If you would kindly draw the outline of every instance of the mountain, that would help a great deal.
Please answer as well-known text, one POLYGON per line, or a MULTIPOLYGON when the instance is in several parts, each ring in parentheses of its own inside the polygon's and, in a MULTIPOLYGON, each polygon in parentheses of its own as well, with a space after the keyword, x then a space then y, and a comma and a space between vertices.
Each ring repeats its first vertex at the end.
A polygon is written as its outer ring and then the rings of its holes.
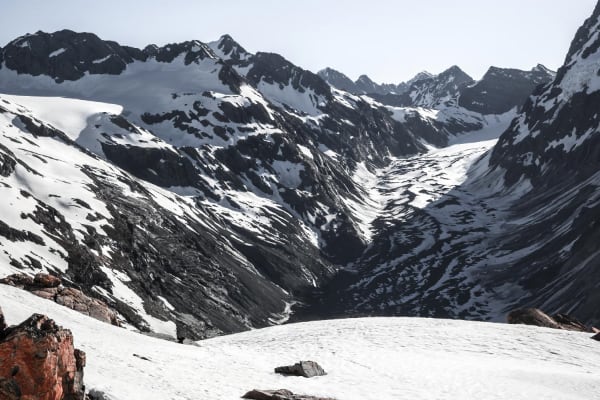
POLYGON ((355 94, 360 94, 360 92, 355 82, 354 82, 348 77, 344 74, 338 71, 331 68, 326 68, 318 72, 318 75, 333 87, 355 94))
POLYGON ((0 81, 2 128, 2 185, 5 191, 2 221, 2 273, 48 271, 62 276, 65 282, 107 302, 119 312, 121 319, 141 330, 192 339, 269 325, 286 319, 291 305, 300 294, 326 281, 340 265, 361 254, 371 234, 357 210, 364 204, 364 189, 355 176, 364 169, 385 164, 387 159, 426 151, 421 139, 399 122, 382 105, 333 89, 320 78, 273 53, 249 54, 228 35, 211 44, 194 41, 135 49, 99 39, 93 34, 60 31, 22 36, 1 49, 0 81))
POLYGON ((550 82, 556 74, 540 64, 535 67, 530 71, 492 67, 488 70, 481 80, 461 91, 461 95, 459 100, 459 104, 467 109, 485 114, 501 114, 510 110, 516 105, 521 106, 537 86, 550 82))
MULTIPOLYGON (((50 272, 61 277, 66 286, 77 288, 111 306, 125 326, 164 337, 196 339, 283 323, 289 319, 358 314, 396 314, 497 319, 510 307, 534 303, 545 289, 567 278, 561 273, 541 278, 518 262, 548 239, 543 233, 518 229, 528 212, 541 217, 539 227, 553 226, 549 211, 535 209, 536 201, 525 196, 537 185, 536 174, 519 176, 530 151, 541 151, 543 144, 502 138, 507 148, 488 152, 504 131, 527 136, 525 128, 542 127, 547 115, 527 102, 517 115, 517 99, 508 111, 496 114, 497 99, 511 92, 503 86, 481 98, 490 101, 485 113, 459 105, 463 90, 477 84, 456 66, 436 76, 421 75, 400 98, 409 99, 400 105, 386 104, 374 94, 358 95, 333 87, 319 76, 271 52, 250 53, 228 34, 209 44, 195 40, 137 49, 101 39, 92 34, 65 30, 52 33, 39 32, 14 39, 0 50, 0 190, 4 190, 0 220, 0 274, 50 272)), ((537 88, 536 96, 548 96, 547 111, 556 110, 575 79, 560 69, 553 84, 537 88)), ((549 131, 571 132, 577 118, 566 114, 549 131)), ((593 311, 567 302, 585 321, 595 321, 593 311)), ((568 244, 579 231, 568 232, 559 241, 570 255, 568 244)), ((565 260, 550 251, 556 269, 565 260)), ((564 156, 553 149, 540 160, 564 156)), ((585 176, 590 166, 572 166, 585 176)), ((540 166, 540 180, 551 179, 540 166)), ((364 86, 377 85, 364 76, 364 86)))
MULTIPOLYGON (((455 141, 453 146, 430 153, 432 157, 414 157, 394 164, 373 186, 386 212, 375 222, 380 228, 370 247, 327 288, 322 288, 321 300, 307 313, 413 315, 501 320, 506 312, 515 307, 535 305, 551 312, 570 313, 594 325, 600 322, 597 291, 598 273, 598 218, 600 210, 598 155, 600 126, 597 111, 600 104, 599 51, 600 3, 575 36, 564 64, 550 83, 538 86, 494 146, 493 136, 484 130, 455 141), (453 179, 462 174, 466 179, 458 185, 453 179)), ((531 74, 549 72, 539 68, 531 74)))
MULTIPOLYGON (((461 91, 465 87, 473 83, 475 81, 457 66, 453 66, 437 75, 430 75, 424 74, 420 77, 414 79, 408 88, 403 94, 399 95, 390 94, 382 96, 373 95, 373 97, 385 104, 396 106, 414 107, 433 108, 437 108, 450 102, 455 102, 461 91)), ((501 114, 502 112, 496 113, 501 114)))
POLYGON ((368 76, 363 74, 354 82, 343 73, 331 68, 325 68, 317 73, 322 79, 335 88, 357 95, 369 94, 384 95, 400 95, 407 91, 411 84, 419 80, 427 78, 432 75, 427 72, 421 72, 407 82, 402 82, 398 84, 387 84, 385 83, 379 84, 375 82, 368 76))

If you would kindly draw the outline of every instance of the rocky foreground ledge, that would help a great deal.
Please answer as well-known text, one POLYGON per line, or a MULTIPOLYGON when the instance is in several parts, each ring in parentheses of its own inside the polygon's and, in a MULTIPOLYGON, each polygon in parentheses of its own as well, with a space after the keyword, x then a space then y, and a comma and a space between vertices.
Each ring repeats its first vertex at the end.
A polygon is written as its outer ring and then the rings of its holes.
POLYGON ((84 352, 74 348, 72 332, 59 326, 51 319, 41 314, 34 314, 19 325, 7 327, 1 308, 0 311, 0 400, 85 400, 85 387, 83 383, 83 369, 87 360, 84 352))

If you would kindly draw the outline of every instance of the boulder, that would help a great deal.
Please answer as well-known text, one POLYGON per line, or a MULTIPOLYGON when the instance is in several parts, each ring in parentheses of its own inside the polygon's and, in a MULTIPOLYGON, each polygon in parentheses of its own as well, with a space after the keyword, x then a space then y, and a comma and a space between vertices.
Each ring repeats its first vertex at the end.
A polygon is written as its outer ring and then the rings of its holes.
POLYGON ((0 279, 0 283, 5 284, 23 289, 45 299, 50 300, 96 319, 116 326, 120 326, 117 316, 117 313, 101 300, 88 296, 80 290, 75 288, 62 286, 62 282, 60 278, 46 273, 37 273, 34 278, 23 274, 14 274, 0 279))
POLYGON ((0 284, 4 284, 17 287, 33 286, 34 279, 30 276, 23 274, 13 274, 0 279, 0 284))
POLYGON ((79 290, 74 288, 65 288, 58 291, 55 300, 57 303, 89 316, 96 319, 116 326, 120 325, 115 311, 110 308, 107 304, 97 299, 89 297, 79 290))
POLYGON ((33 280, 33 284, 40 287, 47 288, 52 288, 57 287, 61 285, 61 279, 55 276, 45 273, 39 273, 35 275, 33 280))
POLYGON ((542 311, 536 308, 525 308, 511 311, 507 316, 507 322, 510 324, 523 324, 558 329, 586 332, 590 332, 593 331, 575 318, 566 314, 557 314, 552 317, 546 314, 542 311))
POLYGON ((318 376, 326 375, 326 373, 320 365, 313 361, 302 361, 290 366, 283 366, 275 368, 275 373, 284 374, 282 375, 302 376, 308 378, 318 376))
POLYGON ((557 314, 552 317, 563 329, 577 331, 586 332, 590 332, 591 330, 577 319, 569 315, 565 314, 557 314))
POLYGON ((591 338, 595 340, 600 341, 600 333, 596 333, 595 335, 591 337, 591 338))
POLYGON ((510 324, 520 324, 531 325, 556 329, 560 329, 559 324, 552 318, 540 310, 535 308, 527 308, 523 309, 519 309, 511 311, 507 316, 507 322, 510 324))
POLYGON ((332 398, 327 398, 311 396, 307 395, 301 395, 295 394, 290 391, 285 389, 273 390, 259 390, 255 389, 248 392, 241 397, 245 399, 260 400, 336 400, 332 398))
POLYGON ((72 333, 56 324, 45 315, 35 314, 19 325, 4 329, 0 336, 0 377, 4 377, 0 382, 0 398, 7 399, 16 398, 42 400, 83 400, 85 395, 85 388, 83 382, 83 369, 85 365, 85 353, 74 348, 72 333))

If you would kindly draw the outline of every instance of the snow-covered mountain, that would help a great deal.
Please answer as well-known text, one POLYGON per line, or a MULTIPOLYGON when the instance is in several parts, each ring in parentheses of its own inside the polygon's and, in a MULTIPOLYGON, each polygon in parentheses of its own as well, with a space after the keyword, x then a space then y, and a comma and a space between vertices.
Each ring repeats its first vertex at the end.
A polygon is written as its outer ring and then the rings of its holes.
POLYGON ((537 87, 495 145, 489 130, 482 130, 463 137, 453 146, 391 165, 390 169, 374 178, 373 187, 385 210, 376 221, 380 232, 362 256, 324 292, 322 303, 315 306, 318 312, 445 316, 465 318, 502 319, 505 313, 516 306, 533 305, 554 312, 571 313, 591 323, 600 322, 597 291, 598 275, 598 219, 600 204, 598 151, 600 134, 598 111, 600 104, 600 3, 575 37, 565 61, 550 84, 537 87))
POLYGON ((361 165, 384 165, 387 159, 426 151, 421 138, 398 122, 385 107, 370 100, 332 89, 321 78, 292 64, 277 54, 249 54, 228 35, 209 45, 195 41, 137 50, 102 40, 90 34, 62 31, 51 34, 40 32, 15 39, 1 50, 0 86, 2 94, 2 175, 6 194, 3 208, 2 273, 45 270, 65 276, 67 281, 117 308, 125 320, 141 329, 192 338, 262 326, 284 319, 296 296, 322 283, 337 267, 359 255, 367 244, 367 230, 355 211, 364 201, 363 187, 353 178, 361 165))
POLYGON ((401 95, 408 91, 412 84, 420 80, 428 78, 433 75, 424 71, 407 81, 396 84, 390 83, 376 83, 368 76, 364 74, 359 77, 355 82, 343 73, 331 68, 325 68, 317 73, 322 79, 335 88, 357 95, 401 95))
MULTIPOLYGON (((574 58, 518 112, 537 79, 542 85, 551 73, 540 68, 515 80, 489 77, 476 83, 456 66, 438 75, 423 75, 407 84, 407 92, 385 94, 407 102, 395 103, 375 94, 356 94, 336 88, 321 77, 273 53, 250 53, 227 34, 212 43, 193 41, 137 49, 68 30, 51 33, 38 32, 17 38, 0 50, 0 190, 4 190, 0 220, 0 274, 46 271, 62 276, 64 282, 108 303, 129 326, 172 337, 195 339, 286 322, 295 302, 309 303, 298 318, 339 314, 384 314, 433 315, 482 319, 499 318, 509 307, 543 301, 551 310, 573 311, 586 322, 598 320, 585 301, 565 289, 564 297, 544 298, 584 263, 568 270, 561 252, 547 252, 554 269, 567 268, 554 274, 538 274, 539 264, 523 266, 554 237, 543 236, 553 208, 535 209, 537 199, 555 200, 572 213, 588 209, 576 201, 561 203, 550 196, 578 191, 582 186, 551 188, 552 179, 562 182, 566 170, 576 175, 580 184, 596 173, 592 161, 581 166, 576 160, 593 160, 593 150, 572 159, 560 153, 571 136, 555 136, 569 131, 578 140, 593 140, 595 116, 585 127, 578 121, 578 107, 568 105, 577 92, 594 88, 593 68, 584 59, 594 60, 594 46, 575 40, 584 55, 574 58), (547 133, 536 133, 548 121, 558 143, 542 153, 547 133), (466 89, 478 94, 482 109, 460 103, 466 89), (519 97, 507 98, 513 83, 521 85, 519 97), (538 231, 529 231, 525 221, 539 221, 538 231), (506 130, 494 152, 487 152, 506 130)), ((557 242, 570 258, 583 228, 568 229, 569 213, 554 215, 561 220, 557 242)), ((592 94, 579 101, 593 106, 592 94)), ((365 88, 374 82, 364 77, 365 88)))
POLYGON ((267 328, 210 339, 187 345, 157 339, 108 325, 14 288, 0 286, 0 297, 9 324, 18 324, 34 312, 42 312, 73 331, 75 345, 85 351, 87 359, 84 375, 86 389, 97 396, 113 400, 162 399, 200 399, 235 400, 251 389, 291 389, 294 393, 348 400, 372 400, 405 398, 408 394, 414 400, 445 399, 504 399, 527 400, 536 397, 552 400, 578 400, 595 398, 600 389, 600 368, 597 363, 600 353, 599 343, 589 339, 589 334, 526 326, 414 318, 369 318, 312 322, 267 328), (284 376, 272 372, 275 367, 307 359, 316 360, 328 375, 311 378, 284 376))
POLYGON ((492 67, 488 70, 481 80, 463 89, 460 96, 459 104, 467 109, 485 114, 500 114, 508 111, 517 105, 521 106, 537 86, 548 83, 554 78, 555 73, 540 64, 529 71, 492 67))
POLYGON ((527 98, 537 86, 550 82, 556 76, 554 72, 540 64, 528 71, 506 68, 491 67, 480 81, 475 81, 457 66, 453 66, 436 75, 426 72, 420 73, 408 81, 397 85, 383 84, 377 84, 365 75, 361 76, 356 82, 352 82, 346 75, 330 68, 319 71, 319 75, 333 87, 356 94, 366 94, 384 104, 391 106, 408 107, 439 108, 449 104, 457 104, 466 109, 482 114, 502 114, 514 108, 523 105, 527 98))

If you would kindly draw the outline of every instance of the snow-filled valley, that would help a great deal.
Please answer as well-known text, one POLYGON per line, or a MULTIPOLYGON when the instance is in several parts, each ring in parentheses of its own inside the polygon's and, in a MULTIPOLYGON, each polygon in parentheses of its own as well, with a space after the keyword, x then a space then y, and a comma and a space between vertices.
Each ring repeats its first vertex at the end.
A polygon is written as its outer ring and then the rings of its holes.
POLYGON ((185 345, 154 338, 104 324, 68 309, 13 288, 0 285, 0 297, 8 323, 18 323, 34 312, 46 314, 74 332, 75 346, 87 353, 85 380, 88 390, 102 391, 111 400, 162 399, 184 400, 210 399, 235 400, 251 389, 289 389, 296 393, 334 397, 340 400, 421 399, 524 399, 538 398, 559 400, 592 399, 600 392, 600 346, 586 334, 527 326, 417 318, 369 318, 300 323, 262 329, 202 341, 192 345, 185 345), (273 372, 274 367, 308 359, 320 362, 328 375, 312 378, 284 377, 273 372))
POLYGON ((86 352, 85 384, 96 400, 155 399, 235 399, 252 389, 288 389, 296 393, 340 400, 394 399, 590 399, 600 393, 600 348, 588 333, 503 324, 511 310, 534 307, 568 321, 584 332, 599 324, 600 158, 600 4, 576 35, 564 65, 556 72, 539 65, 528 71, 493 66, 477 81, 455 65, 438 74, 422 73, 400 84, 377 84, 365 75, 354 81, 330 68, 315 74, 274 53, 248 52, 228 34, 209 44, 197 40, 136 48, 69 30, 21 35, 0 49, 0 305, 9 324, 17 324, 34 313, 43 313, 73 332, 76 347, 86 352), (303 360, 316 360, 329 374, 309 379, 279 376, 272 369, 303 360))

